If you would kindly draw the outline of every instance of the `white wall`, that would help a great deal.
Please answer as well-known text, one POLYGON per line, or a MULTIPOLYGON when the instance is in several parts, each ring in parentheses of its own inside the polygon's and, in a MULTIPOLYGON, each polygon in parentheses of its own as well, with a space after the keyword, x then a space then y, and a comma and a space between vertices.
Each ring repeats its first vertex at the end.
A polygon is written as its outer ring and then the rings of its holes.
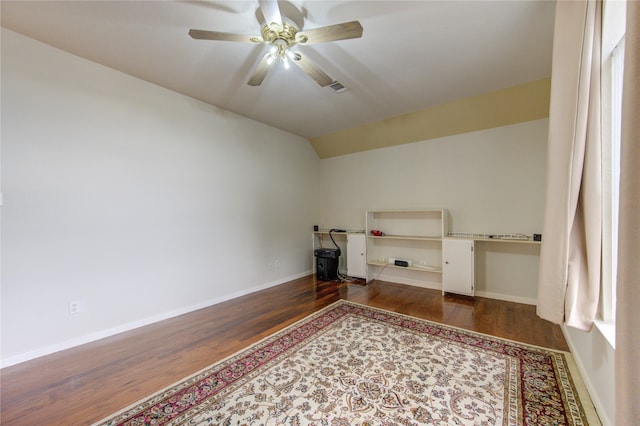
POLYGON ((313 263, 309 237, 312 224, 319 220, 316 192, 320 161, 306 140, 104 67, 3 29, 2 34, 2 253, 2 361, 5 366, 106 335, 197 308, 310 273, 313 263), (68 314, 68 302, 80 301, 80 314, 68 314))
POLYGON ((563 326, 563 331, 575 360, 601 421, 604 426, 610 426, 615 424, 615 351, 597 327, 593 328, 591 332, 586 332, 563 326))
MULTIPOLYGON (((544 119, 523 123, 321 160, 321 226, 360 229, 365 228, 365 210, 377 209, 447 208, 450 215, 450 231, 482 233, 517 233, 532 234, 541 232, 545 184, 548 120, 544 119)), ((539 246, 502 243, 479 243, 477 251, 477 293, 481 295, 528 303, 536 303, 539 246)), ((428 274, 430 280, 436 274, 428 274)))

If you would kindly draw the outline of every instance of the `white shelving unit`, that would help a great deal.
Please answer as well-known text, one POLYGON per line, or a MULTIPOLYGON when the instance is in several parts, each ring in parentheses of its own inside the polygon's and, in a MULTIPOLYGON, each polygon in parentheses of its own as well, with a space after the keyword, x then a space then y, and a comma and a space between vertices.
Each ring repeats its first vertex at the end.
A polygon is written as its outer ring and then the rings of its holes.
MULTIPOLYGON (((404 282, 419 283, 423 281, 427 283, 434 281, 433 274, 442 274, 442 239, 448 235, 448 211, 444 209, 423 209, 421 210, 375 210, 366 212, 367 258, 367 283, 379 275, 387 268, 395 269, 397 273, 406 275, 404 282), (411 266, 396 266, 389 258, 404 260, 410 262, 411 266), (371 234, 372 229, 384 232, 384 236, 375 236, 371 234)), ((440 276, 437 281, 441 280, 440 276)))

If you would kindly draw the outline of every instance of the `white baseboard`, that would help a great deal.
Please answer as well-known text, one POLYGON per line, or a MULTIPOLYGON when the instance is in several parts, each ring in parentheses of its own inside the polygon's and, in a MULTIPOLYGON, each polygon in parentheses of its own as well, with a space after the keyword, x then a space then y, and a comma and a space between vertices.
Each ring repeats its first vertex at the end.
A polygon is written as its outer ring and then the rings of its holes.
POLYGON ((475 294, 476 296, 481 297, 512 302, 525 304, 532 305, 537 305, 537 300, 535 299, 525 297, 509 295, 499 293, 495 293, 483 291, 476 291, 475 294))
POLYGON ((305 272, 260 285, 208 300, 186 307, 128 323, 115 327, 82 336, 52 345, 47 346, 0 360, 0 368, 8 367, 57 352, 75 347, 128 331, 154 323, 188 313, 233 299, 279 285, 297 279, 310 275, 312 271, 305 271, 305 272))
MULTIPOLYGON (((377 280, 390 282, 408 285, 437 290, 442 290, 442 284, 435 282, 427 282, 420 280, 414 280, 409 278, 385 275, 381 275, 376 278, 377 280)), ((537 304, 537 300, 535 299, 517 296, 481 291, 476 291, 475 296, 518 303, 526 304, 535 306, 537 304)))
MULTIPOLYGON (((239 291, 220 297, 204 301, 197 304, 164 313, 104 330, 82 336, 59 343, 34 350, 0 360, 0 368, 4 368, 57 352, 85 344, 171 318, 204 308, 278 285, 312 274, 312 270, 239 291)), ((378 280, 442 291, 442 283, 434 282, 427 282, 404 277, 379 275, 378 280)), ((527 304, 535 305, 537 300, 526 298, 482 291, 476 292, 476 296, 527 304)))

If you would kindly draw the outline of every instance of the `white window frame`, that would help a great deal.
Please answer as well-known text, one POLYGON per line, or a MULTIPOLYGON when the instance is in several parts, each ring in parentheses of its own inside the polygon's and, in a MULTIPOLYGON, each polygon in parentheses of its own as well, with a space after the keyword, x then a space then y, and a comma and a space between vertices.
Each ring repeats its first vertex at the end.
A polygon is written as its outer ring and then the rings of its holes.
POLYGON ((610 70, 608 74, 609 96, 610 107, 608 120, 603 120, 605 127, 603 133, 603 248, 602 307, 602 320, 607 323, 615 323, 617 261, 618 243, 618 224, 620 157, 621 113, 624 58, 624 36, 613 50, 609 64, 610 70))
POLYGON ((620 158, 619 149, 621 114, 622 80, 624 61, 624 42, 626 11, 626 1, 605 0, 603 14, 602 53, 602 73, 601 77, 602 95, 602 224, 602 285, 598 318, 595 324, 597 328, 615 350, 616 279, 617 273, 619 175, 620 158))

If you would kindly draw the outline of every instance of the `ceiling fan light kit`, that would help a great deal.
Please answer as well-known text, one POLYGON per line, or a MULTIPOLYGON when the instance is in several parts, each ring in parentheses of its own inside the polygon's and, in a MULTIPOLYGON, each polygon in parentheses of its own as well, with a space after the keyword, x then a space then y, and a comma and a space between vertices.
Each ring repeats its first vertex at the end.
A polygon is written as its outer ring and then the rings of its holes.
POLYGON ((284 69, 289 69, 291 61, 323 88, 336 82, 318 66, 300 53, 291 49, 297 44, 304 45, 362 37, 363 29, 359 21, 354 21, 322 27, 301 32, 294 24, 283 18, 280 12, 277 0, 260 0, 260 8, 266 22, 261 27, 261 37, 213 31, 190 29, 189 34, 193 39, 248 42, 256 44, 264 44, 271 46, 256 67, 248 82, 249 86, 259 86, 264 79, 271 65, 278 60, 283 63, 284 69))
POLYGON ((267 55, 267 64, 270 65, 278 58, 283 62, 285 69, 289 69, 289 60, 296 61, 300 60, 301 56, 300 54, 291 50, 291 48, 296 44, 295 37, 298 31, 296 27, 284 21, 282 30, 279 30, 277 24, 273 23, 270 26, 265 24, 262 28, 263 42, 271 46, 267 55))

